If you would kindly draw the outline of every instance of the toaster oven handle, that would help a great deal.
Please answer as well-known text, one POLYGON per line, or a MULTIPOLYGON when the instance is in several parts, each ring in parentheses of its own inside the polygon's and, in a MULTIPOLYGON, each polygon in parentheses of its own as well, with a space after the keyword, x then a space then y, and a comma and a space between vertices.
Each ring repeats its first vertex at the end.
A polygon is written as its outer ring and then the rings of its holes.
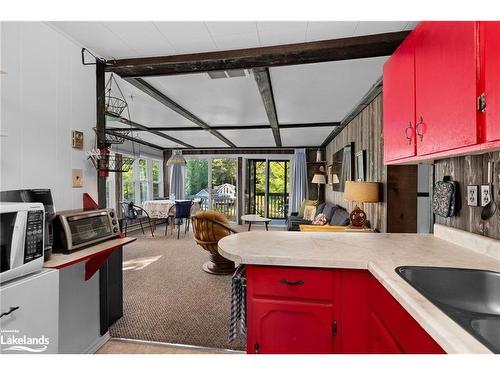
POLYGON ((9 311, 7 312, 1 313, 0 318, 2 318, 2 317, 10 315, 11 313, 19 309, 21 307, 17 306, 14 306, 16 307, 10 307, 9 311))

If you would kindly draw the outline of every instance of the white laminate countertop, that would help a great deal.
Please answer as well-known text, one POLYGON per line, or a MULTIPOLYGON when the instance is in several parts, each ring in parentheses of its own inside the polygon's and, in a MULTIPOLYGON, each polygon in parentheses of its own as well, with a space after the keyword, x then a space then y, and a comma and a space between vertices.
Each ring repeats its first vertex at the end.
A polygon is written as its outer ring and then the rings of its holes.
POLYGON ((292 232, 266 231, 244 232, 225 237, 219 243, 219 251, 222 256, 241 264, 306 267, 365 269, 370 271, 398 301, 447 353, 491 353, 491 351, 473 337, 412 287, 395 272, 397 266, 432 266, 482 269, 500 272, 500 242, 442 226, 435 225, 435 234, 409 234, 318 232, 292 232))

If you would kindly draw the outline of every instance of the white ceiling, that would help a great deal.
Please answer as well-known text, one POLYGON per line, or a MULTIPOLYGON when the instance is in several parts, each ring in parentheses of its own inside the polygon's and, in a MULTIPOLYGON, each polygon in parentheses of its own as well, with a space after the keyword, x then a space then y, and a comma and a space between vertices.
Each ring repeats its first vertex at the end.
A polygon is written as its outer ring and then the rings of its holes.
MULTIPOLYGON (((342 22, 338 21, 326 22, 107 22, 50 22, 53 26, 83 46, 107 59, 181 54, 304 42, 412 29, 417 22, 342 22)), ((382 65, 387 57, 374 58, 269 68, 279 122, 284 124, 340 121, 354 107, 382 73, 382 65)), ((210 125, 239 125, 268 124, 267 116, 253 76, 219 79, 211 79, 206 73, 144 78, 152 85, 182 106, 210 125)), ((151 127, 182 127, 195 125, 126 82, 116 77, 130 108, 132 121, 151 127)), ((318 146, 334 128, 322 127, 317 128, 281 129, 282 142, 284 146, 318 146)), ((271 147, 275 145, 271 130, 223 130, 222 134, 239 147, 271 147)), ((168 135, 198 147, 226 147, 224 143, 206 131, 168 131, 168 135)), ((140 138, 163 147, 173 147, 172 142, 151 133, 140 132, 140 138)), ((115 127, 124 127, 119 123, 109 124, 115 127)))

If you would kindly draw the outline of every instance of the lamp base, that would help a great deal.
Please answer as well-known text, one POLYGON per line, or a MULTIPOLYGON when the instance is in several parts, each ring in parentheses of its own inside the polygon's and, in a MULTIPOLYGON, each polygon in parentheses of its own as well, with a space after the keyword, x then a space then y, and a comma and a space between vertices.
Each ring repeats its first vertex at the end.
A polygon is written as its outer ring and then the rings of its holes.
POLYGON ((366 213, 360 208, 357 205, 351 212, 349 216, 350 222, 350 227, 356 229, 362 229, 366 227, 366 223, 367 219, 366 213))

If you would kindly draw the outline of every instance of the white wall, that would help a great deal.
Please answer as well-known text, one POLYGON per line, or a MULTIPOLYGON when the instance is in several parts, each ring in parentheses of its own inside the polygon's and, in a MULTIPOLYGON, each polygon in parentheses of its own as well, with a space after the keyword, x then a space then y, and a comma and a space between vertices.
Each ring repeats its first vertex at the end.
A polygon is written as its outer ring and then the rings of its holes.
POLYGON ((93 147, 96 112, 95 107, 95 66, 82 66, 80 54, 81 47, 48 25, 42 22, 1 22, 1 58, 0 69, 8 73, 0 76, 1 94, 1 133, 9 136, 0 138, 0 190, 26 188, 51 188, 57 211, 82 207, 82 195, 85 191, 97 200, 96 173, 85 156, 85 151, 93 147), (71 147, 71 130, 84 131, 84 150, 78 150, 71 147), (84 188, 72 188, 72 168, 83 170, 84 188))

